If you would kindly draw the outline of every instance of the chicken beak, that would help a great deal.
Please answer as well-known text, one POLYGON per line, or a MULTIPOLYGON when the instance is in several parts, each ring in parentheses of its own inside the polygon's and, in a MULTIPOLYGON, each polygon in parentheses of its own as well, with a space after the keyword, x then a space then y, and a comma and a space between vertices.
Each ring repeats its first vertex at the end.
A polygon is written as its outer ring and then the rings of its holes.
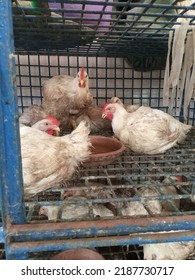
POLYGON ((106 113, 102 113, 102 117, 104 120, 107 116, 107 114, 106 113))
POLYGON ((58 136, 59 136, 60 132, 60 128, 57 126, 53 126, 53 128, 51 128, 55 131, 55 135, 58 136))
POLYGON ((84 80, 82 78, 80 81, 80 87, 83 87, 84 83, 84 80))

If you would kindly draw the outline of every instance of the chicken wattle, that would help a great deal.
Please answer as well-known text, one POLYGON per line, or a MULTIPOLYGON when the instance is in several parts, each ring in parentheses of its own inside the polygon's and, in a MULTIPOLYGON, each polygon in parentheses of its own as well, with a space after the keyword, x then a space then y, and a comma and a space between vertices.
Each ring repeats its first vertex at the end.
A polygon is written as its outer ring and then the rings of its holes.
POLYGON ((32 128, 38 129, 39 130, 43 132, 46 132, 47 134, 52 135, 58 136, 60 131, 59 124, 59 123, 54 117, 50 116, 46 116, 45 118, 37 122, 33 125, 32 124, 32 128))

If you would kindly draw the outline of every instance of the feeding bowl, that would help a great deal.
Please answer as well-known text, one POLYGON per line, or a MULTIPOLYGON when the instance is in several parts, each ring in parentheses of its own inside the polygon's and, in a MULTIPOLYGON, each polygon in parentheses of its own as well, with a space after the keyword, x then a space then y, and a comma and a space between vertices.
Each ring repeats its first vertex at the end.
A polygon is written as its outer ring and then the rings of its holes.
POLYGON ((125 148, 125 146, 118 140, 112 137, 108 137, 96 135, 92 135, 94 136, 89 136, 92 144, 91 151, 91 155, 90 155, 88 160, 83 163, 83 166, 88 167, 95 167, 103 165, 107 165, 112 163, 124 152, 125 148))

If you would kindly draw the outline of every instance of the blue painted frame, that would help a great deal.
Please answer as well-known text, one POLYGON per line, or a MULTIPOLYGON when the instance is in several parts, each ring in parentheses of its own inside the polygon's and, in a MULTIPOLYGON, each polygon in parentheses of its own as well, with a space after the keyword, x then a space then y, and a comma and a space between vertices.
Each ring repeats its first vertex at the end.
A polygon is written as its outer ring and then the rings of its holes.
MULTIPOLYGON (((13 31, 12 18, 11 1, 0 0, 0 78, 0 101, 1 110, 0 127, 3 132, 1 136, 1 150, 2 154, 0 163, 2 172, 1 171, 1 176, 2 204, 2 216, 5 234, 10 224, 21 224, 25 222, 23 198, 23 190, 22 171, 21 156, 19 130, 19 123, 18 121, 19 117, 17 103, 16 86, 15 63, 13 39, 13 31)), ((6 236, 5 241, 6 254, 7 259, 12 258, 9 255, 9 240, 6 236)), ((24 257, 18 255, 17 258, 22 258, 24 257)))
POLYGON ((87 229, 78 228, 78 238, 72 241, 67 239, 77 234, 76 228, 71 229, 71 224, 69 228, 63 229, 52 227, 52 224, 48 224, 51 228, 39 229, 41 225, 36 225, 26 226, 23 198, 23 190, 22 169, 18 118, 19 118, 17 103, 15 67, 12 18, 11 1, 0 0, 0 107, 0 132, 0 149, 0 166, 1 170, 0 179, 0 205, 2 209, 3 227, 0 227, 0 241, 5 243, 6 259, 26 259, 28 252, 35 252, 51 250, 60 250, 74 248, 121 245, 122 246, 130 244, 157 242, 185 241, 194 240, 195 220, 178 222, 177 224, 157 222, 154 224, 149 224, 143 228, 138 225, 129 225, 121 223, 112 227, 98 228, 97 223, 87 229), (164 239, 160 239, 158 236, 152 237, 145 235, 139 235, 140 232, 150 231, 190 230, 190 233, 183 232, 183 237, 181 234, 165 235, 164 239), (101 231, 105 233, 105 237, 91 238, 85 238, 87 234, 96 235, 96 231, 101 231), (136 236, 130 238, 127 234, 137 232, 136 236), (11 232, 13 225, 18 226, 11 232), (21 230, 21 225, 24 225, 25 229, 21 230), (117 237, 107 236, 115 234, 117 237))

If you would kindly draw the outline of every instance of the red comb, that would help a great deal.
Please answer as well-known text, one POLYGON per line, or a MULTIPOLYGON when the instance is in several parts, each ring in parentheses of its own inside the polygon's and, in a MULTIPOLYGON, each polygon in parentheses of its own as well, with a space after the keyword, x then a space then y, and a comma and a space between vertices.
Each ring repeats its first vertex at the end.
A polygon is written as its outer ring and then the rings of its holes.
POLYGON ((85 71, 83 66, 81 69, 81 72, 80 77, 83 81, 84 77, 84 75, 85 71))
POLYGON ((109 104, 110 103, 105 103, 103 107, 102 108, 102 112, 104 112, 106 108, 109 104))
POLYGON ((44 118, 49 120, 52 121, 53 124, 57 126, 61 125, 60 124, 58 120, 54 117, 49 115, 48 115, 44 118))
POLYGON ((178 176, 180 175, 176 176, 176 180, 179 182, 180 182, 184 181, 182 180, 182 176, 178 176))

